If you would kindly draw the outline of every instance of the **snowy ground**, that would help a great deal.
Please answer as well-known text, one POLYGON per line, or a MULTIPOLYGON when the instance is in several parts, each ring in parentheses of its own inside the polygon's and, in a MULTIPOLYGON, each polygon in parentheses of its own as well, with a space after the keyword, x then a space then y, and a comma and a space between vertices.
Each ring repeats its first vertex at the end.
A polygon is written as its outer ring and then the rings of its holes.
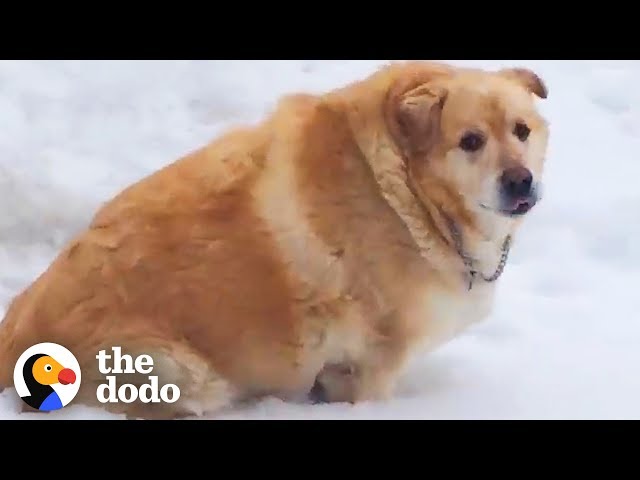
MULTIPOLYGON (((551 97, 539 104, 552 127, 544 200, 527 221, 500 284, 496 308, 490 319, 429 357, 415 359, 394 400, 383 404, 317 406, 291 405, 271 399, 226 413, 221 418, 477 418, 640 418, 640 158, 640 62, 636 61, 457 61, 491 68, 520 65, 534 69, 547 82, 551 97)), ((295 90, 322 91, 366 75, 382 62, 364 61, 106 62, 0 61, 0 319, 11 297, 44 269, 62 243, 88 220, 97 205, 121 188, 209 140, 228 124, 258 120, 281 94, 295 90)), ((72 405, 45 418, 114 418, 99 411, 72 405)), ((11 390, 0 395, 0 418, 34 418, 17 414, 20 401, 11 390)))

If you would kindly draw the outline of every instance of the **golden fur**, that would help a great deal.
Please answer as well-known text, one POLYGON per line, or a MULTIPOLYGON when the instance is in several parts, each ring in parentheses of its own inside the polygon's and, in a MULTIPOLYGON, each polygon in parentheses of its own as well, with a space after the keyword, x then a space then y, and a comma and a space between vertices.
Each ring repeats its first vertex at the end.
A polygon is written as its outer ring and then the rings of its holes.
POLYGON ((233 131, 124 190, 101 208, 85 232, 73 239, 44 273, 13 301, 0 328, 0 386, 11 386, 14 362, 27 347, 42 341, 61 343, 77 356, 84 376, 77 401, 96 405, 95 389, 105 379, 97 370, 96 353, 117 344, 126 353, 152 354, 161 383, 177 383, 183 392, 178 403, 146 406, 141 403, 109 405, 110 410, 147 418, 170 417, 213 412, 233 401, 264 394, 296 399, 320 391, 324 400, 355 402, 388 397, 412 352, 436 347, 490 312, 495 284, 479 281, 469 291, 467 269, 455 247, 448 218, 452 220, 461 234, 466 252, 476 260, 479 270, 490 276, 497 266, 504 236, 515 233, 520 220, 496 214, 496 179, 507 166, 524 165, 540 180, 548 136, 547 125, 534 106, 534 96, 546 98, 546 87, 534 73, 523 68, 491 72, 426 62, 412 62, 387 65, 364 80, 323 95, 294 95, 284 98, 269 118, 257 126, 233 131), (481 129, 488 139, 484 148, 472 155, 457 148, 460 137, 467 128, 481 129), (511 133, 516 120, 525 120, 532 131, 525 143, 511 133))

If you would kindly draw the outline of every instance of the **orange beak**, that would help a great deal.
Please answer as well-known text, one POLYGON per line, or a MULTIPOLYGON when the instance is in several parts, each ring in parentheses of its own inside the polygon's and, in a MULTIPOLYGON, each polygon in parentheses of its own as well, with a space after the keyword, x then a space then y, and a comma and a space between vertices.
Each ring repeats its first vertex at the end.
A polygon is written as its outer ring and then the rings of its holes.
POLYGON ((65 385, 74 383, 76 379, 76 376, 73 370, 66 368, 65 367, 58 375, 58 380, 61 384, 65 385))

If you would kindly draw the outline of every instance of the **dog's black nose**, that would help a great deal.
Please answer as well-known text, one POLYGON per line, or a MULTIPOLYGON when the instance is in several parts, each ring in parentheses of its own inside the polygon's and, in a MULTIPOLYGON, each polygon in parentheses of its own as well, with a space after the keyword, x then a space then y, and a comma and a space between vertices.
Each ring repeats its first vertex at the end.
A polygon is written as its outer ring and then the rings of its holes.
POLYGON ((526 168, 521 166, 505 169, 501 178, 502 187, 505 194, 513 198, 526 197, 531 194, 532 182, 533 179, 531 171, 526 168))

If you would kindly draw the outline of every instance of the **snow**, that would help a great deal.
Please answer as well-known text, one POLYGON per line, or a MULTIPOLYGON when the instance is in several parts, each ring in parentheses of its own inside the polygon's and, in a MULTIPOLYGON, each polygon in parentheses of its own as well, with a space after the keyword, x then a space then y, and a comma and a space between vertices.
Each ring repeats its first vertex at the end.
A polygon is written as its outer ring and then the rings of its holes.
MULTIPOLYGON (((395 397, 387 402, 312 406, 269 399, 223 411, 217 418, 409 419, 640 418, 640 296, 637 291, 640 281, 640 159, 640 61, 451 61, 490 68, 524 66, 535 70, 547 83, 551 96, 539 105, 552 127, 543 201, 525 222, 500 283, 495 309, 490 318, 430 355, 416 358, 403 377, 395 397)), ((362 77, 384 62, 364 61, 0 61, 0 319, 10 300, 48 265, 64 241, 85 224, 98 205, 123 187, 206 142, 229 125, 259 120, 282 94, 300 90, 320 92, 362 77)), ((0 395, 0 418, 120 418, 95 409, 73 404, 49 415, 19 414, 20 400, 11 389, 0 395)))

